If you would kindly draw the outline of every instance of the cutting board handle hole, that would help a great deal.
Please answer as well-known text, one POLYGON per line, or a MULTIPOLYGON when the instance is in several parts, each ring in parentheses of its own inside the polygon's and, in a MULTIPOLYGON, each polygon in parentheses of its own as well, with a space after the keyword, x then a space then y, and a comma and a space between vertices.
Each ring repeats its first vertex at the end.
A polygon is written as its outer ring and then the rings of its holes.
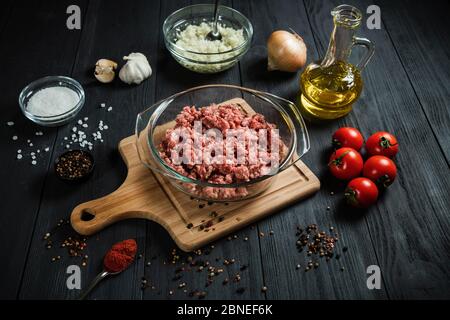
POLYGON ((89 209, 84 209, 81 213, 81 220, 84 221, 89 221, 95 218, 95 216, 91 211, 90 213, 89 209))

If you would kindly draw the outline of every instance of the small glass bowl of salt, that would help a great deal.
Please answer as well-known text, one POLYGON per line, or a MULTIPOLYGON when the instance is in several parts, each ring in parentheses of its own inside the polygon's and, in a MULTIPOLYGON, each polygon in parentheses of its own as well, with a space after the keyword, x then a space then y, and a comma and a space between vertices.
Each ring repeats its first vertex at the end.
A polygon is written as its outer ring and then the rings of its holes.
POLYGON ((67 123, 74 118, 83 107, 85 100, 85 93, 80 83, 70 77, 60 76, 48 76, 32 82, 22 90, 19 96, 19 104, 22 111, 27 118, 40 125, 45 126, 59 126, 67 123))

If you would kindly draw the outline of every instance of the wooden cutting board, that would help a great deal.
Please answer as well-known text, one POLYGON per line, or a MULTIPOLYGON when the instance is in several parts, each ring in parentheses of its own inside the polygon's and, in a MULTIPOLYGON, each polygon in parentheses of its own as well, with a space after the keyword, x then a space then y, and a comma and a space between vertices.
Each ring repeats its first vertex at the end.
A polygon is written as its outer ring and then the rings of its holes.
MULTIPOLYGON (((315 193, 321 187, 318 179, 303 162, 297 161, 293 166, 278 174, 266 191, 257 197, 237 202, 223 203, 209 203, 196 200, 173 187, 164 177, 151 171, 141 163, 137 152, 135 135, 122 140, 119 144, 119 151, 128 169, 128 174, 123 184, 115 191, 101 198, 78 205, 71 214, 71 224, 76 231, 83 235, 91 235, 116 222, 127 219, 140 218, 151 220, 163 226, 181 249, 185 251, 191 251, 241 228, 315 193)), ((243 99, 233 99, 239 101, 245 104, 243 99)))

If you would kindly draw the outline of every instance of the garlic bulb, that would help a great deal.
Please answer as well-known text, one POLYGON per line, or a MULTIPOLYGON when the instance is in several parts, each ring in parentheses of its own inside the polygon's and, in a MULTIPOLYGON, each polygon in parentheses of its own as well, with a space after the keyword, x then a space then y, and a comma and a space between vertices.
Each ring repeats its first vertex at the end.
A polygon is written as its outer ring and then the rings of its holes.
POLYGON ((122 58, 128 62, 121 68, 119 74, 119 78, 124 82, 130 84, 140 84, 144 80, 151 76, 152 70, 148 61, 146 57, 141 53, 131 53, 127 56, 122 58))
POLYGON ((101 59, 96 62, 95 68, 94 75, 97 79, 99 81, 103 83, 109 83, 113 81, 115 77, 115 71, 117 67, 117 63, 113 61, 106 59, 101 59))
POLYGON ((302 38, 297 34, 282 30, 279 30, 272 33, 267 41, 268 57, 268 70, 270 71, 277 70, 291 72, 295 72, 302 68, 306 64, 307 56, 307 48, 302 38))

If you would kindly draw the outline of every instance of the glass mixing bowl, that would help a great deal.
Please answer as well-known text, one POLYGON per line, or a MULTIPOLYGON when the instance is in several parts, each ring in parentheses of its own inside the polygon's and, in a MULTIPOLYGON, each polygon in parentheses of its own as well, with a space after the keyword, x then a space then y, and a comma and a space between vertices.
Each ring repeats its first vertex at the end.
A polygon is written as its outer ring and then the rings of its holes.
POLYGON ((233 66, 249 49, 251 44, 253 33, 253 28, 249 20, 239 12, 231 8, 222 5, 218 7, 219 20, 219 24, 236 29, 243 29, 244 42, 240 45, 228 51, 217 53, 203 53, 187 50, 177 46, 178 33, 190 25, 198 25, 203 22, 212 23, 214 12, 214 4, 199 4, 185 7, 174 12, 166 18, 163 24, 163 32, 166 47, 176 61, 188 69, 200 73, 216 73, 227 69, 233 66))
POLYGON ((271 94, 237 86, 220 84, 195 87, 179 93, 160 101, 138 115, 136 125, 136 145, 141 162, 156 173, 164 176, 174 187, 195 198, 209 201, 224 202, 241 200, 256 196, 265 191, 276 178, 278 174, 291 166, 303 156, 310 148, 309 139, 305 124, 294 103, 271 94), (265 117, 266 121, 275 124, 279 132, 279 136, 283 143, 283 157, 280 161, 278 166, 268 174, 246 182, 227 184, 219 184, 190 178, 179 173, 166 163, 160 156, 161 144, 167 129, 174 127, 176 118, 185 106, 207 107, 213 103, 219 104, 234 99, 245 113, 254 112, 261 114, 265 117), (252 110, 248 111, 248 107, 243 107, 242 98, 252 110))

